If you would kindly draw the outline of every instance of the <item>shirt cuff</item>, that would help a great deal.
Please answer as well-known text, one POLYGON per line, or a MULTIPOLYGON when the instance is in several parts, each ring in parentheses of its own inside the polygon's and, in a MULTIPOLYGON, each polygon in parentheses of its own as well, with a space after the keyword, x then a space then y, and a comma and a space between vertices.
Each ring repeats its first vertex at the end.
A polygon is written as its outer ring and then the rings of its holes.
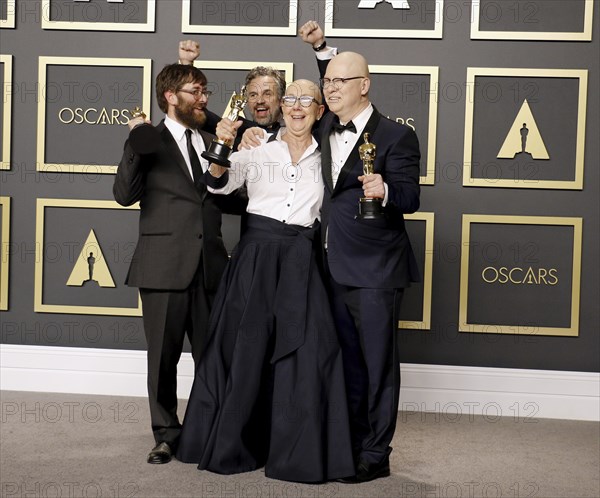
POLYGON ((331 47, 327 46, 326 47, 318 52, 315 53, 317 59, 322 60, 328 60, 332 59, 337 55, 338 51, 339 50, 335 47, 331 47))
POLYGON ((209 171, 205 171, 204 175, 207 187, 212 191, 221 189, 225 187, 228 183, 229 171, 227 170, 224 174, 217 178, 211 175, 209 171))
POLYGON ((382 206, 385 207, 388 201, 388 187, 387 183, 384 182, 384 190, 385 192, 384 197, 382 202, 382 206))

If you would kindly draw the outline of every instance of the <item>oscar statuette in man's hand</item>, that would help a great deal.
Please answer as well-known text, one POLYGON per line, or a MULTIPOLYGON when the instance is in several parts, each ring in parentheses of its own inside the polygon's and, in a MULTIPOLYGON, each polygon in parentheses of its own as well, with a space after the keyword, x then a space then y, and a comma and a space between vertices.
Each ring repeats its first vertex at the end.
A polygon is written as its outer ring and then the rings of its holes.
MULTIPOLYGON (((229 157, 232 152, 233 140, 223 140, 216 138, 212 142, 208 150, 202 153, 201 156, 210 162, 225 167, 230 167, 229 157)), ((239 94, 234 92, 230 104, 231 110, 226 118, 235 123, 238 119, 240 114, 248 102, 245 86, 243 86, 239 94)))
MULTIPOLYGON (((138 154, 150 154, 156 152, 160 139, 159 133, 152 124, 144 122, 137 125, 130 131, 129 138, 129 142, 133 150, 138 154)), ((139 107, 135 107, 130 113, 133 119, 140 118, 146 119, 146 115, 139 107)))
MULTIPOLYGON (((381 198, 377 198, 364 196, 359 199, 359 218, 367 220, 372 219, 378 219, 384 216, 381 198)), ((374 163, 376 155, 376 145, 370 142, 370 133, 363 133, 364 143, 359 146, 359 155, 363 163, 363 176, 372 175, 374 172, 374 163)))

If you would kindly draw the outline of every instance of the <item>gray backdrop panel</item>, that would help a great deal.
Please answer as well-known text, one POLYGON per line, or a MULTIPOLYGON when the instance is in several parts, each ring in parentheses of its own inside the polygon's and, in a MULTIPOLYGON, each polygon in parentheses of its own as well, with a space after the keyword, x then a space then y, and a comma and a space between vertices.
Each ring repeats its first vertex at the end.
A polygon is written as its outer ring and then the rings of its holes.
MULTIPOLYGON (((435 213, 435 244, 433 267, 432 326, 430 331, 402 330, 398 332, 402 362, 583 371, 599 371, 600 355, 598 298, 600 294, 598 273, 600 209, 599 142, 600 128, 598 82, 600 78, 599 22, 594 23, 593 42, 543 42, 470 40, 470 3, 447 0, 447 11, 453 15, 445 20, 443 40, 328 38, 331 45, 365 54, 370 64, 440 66, 436 184, 422 187, 421 210, 435 213), (467 67, 497 67, 589 69, 584 189, 579 191, 463 187, 462 175, 467 67), (461 231, 463 213, 544 216, 575 216, 584 218, 580 323, 579 338, 463 333, 458 332, 461 231)), ((38 55, 85 57, 153 58, 153 78, 166 62, 176 62, 178 41, 189 37, 200 41, 204 60, 252 61, 257 60, 294 61, 296 77, 318 78, 313 50, 294 37, 280 37, 256 36, 220 34, 190 35, 181 33, 181 1, 157 2, 157 33, 57 31, 40 29, 40 0, 18 0, 16 29, 0 29, 2 52, 14 55, 14 74, 12 170, 0 172, 2 195, 12 196, 10 310, 2 315, 0 341, 6 343, 133 349, 145 349, 140 318, 33 313, 35 210, 37 197, 56 198, 112 199, 113 175, 38 173, 35 168, 37 112, 38 55)), ((324 2, 301 0, 298 26, 313 18, 324 24, 324 2)), ((124 128, 120 137, 104 145, 114 165, 118 163, 127 132, 124 128)), ((153 121, 158 122, 162 115, 153 99, 153 121)), ((594 18, 599 20, 599 2, 594 2, 594 18)))

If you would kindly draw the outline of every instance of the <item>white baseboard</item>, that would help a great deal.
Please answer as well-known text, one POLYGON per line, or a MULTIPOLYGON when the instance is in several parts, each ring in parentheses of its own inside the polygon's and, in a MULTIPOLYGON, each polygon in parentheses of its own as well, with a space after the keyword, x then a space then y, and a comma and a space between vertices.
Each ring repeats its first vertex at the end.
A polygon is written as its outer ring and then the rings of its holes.
MULTIPOLYGON (((503 416, 524 422, 542 418, 553 418, 600 421, 600 374, 596 373, 413 364, 402 364, 402 380, 400 407, 404 417, 426 417, 451 421, 480 414, 490 420, 503 416)), ((142 351, 11 345, 1 344, 0 349, 0 389, 7 390, 133 396, 146 396, 146 352, 142 351)), ((189 354, 184 353, 179 364, 178 396, 183 399, 188 397, 193 379, 193 361, 189 354)))

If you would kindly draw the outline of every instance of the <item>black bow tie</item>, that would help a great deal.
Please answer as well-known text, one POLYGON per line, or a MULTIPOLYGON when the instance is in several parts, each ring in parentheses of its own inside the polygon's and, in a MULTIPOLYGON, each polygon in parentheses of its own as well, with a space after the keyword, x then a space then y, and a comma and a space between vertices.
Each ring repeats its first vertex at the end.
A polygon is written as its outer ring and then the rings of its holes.
POLYGON ((260 127, 264 129, 268 132, 276 132, 280 129, 281 125, 279 122, 275 122, 273 123, 265 126, 257 125, 260 127))
POLYGON ((337 121, 333 123, 332 128, 335 132, 340 133, 341 133, 347 130, 353 133, 354 133, 358 132, 353 122, 349 121, 346 125, 342 125, 338 122, 337 121))

